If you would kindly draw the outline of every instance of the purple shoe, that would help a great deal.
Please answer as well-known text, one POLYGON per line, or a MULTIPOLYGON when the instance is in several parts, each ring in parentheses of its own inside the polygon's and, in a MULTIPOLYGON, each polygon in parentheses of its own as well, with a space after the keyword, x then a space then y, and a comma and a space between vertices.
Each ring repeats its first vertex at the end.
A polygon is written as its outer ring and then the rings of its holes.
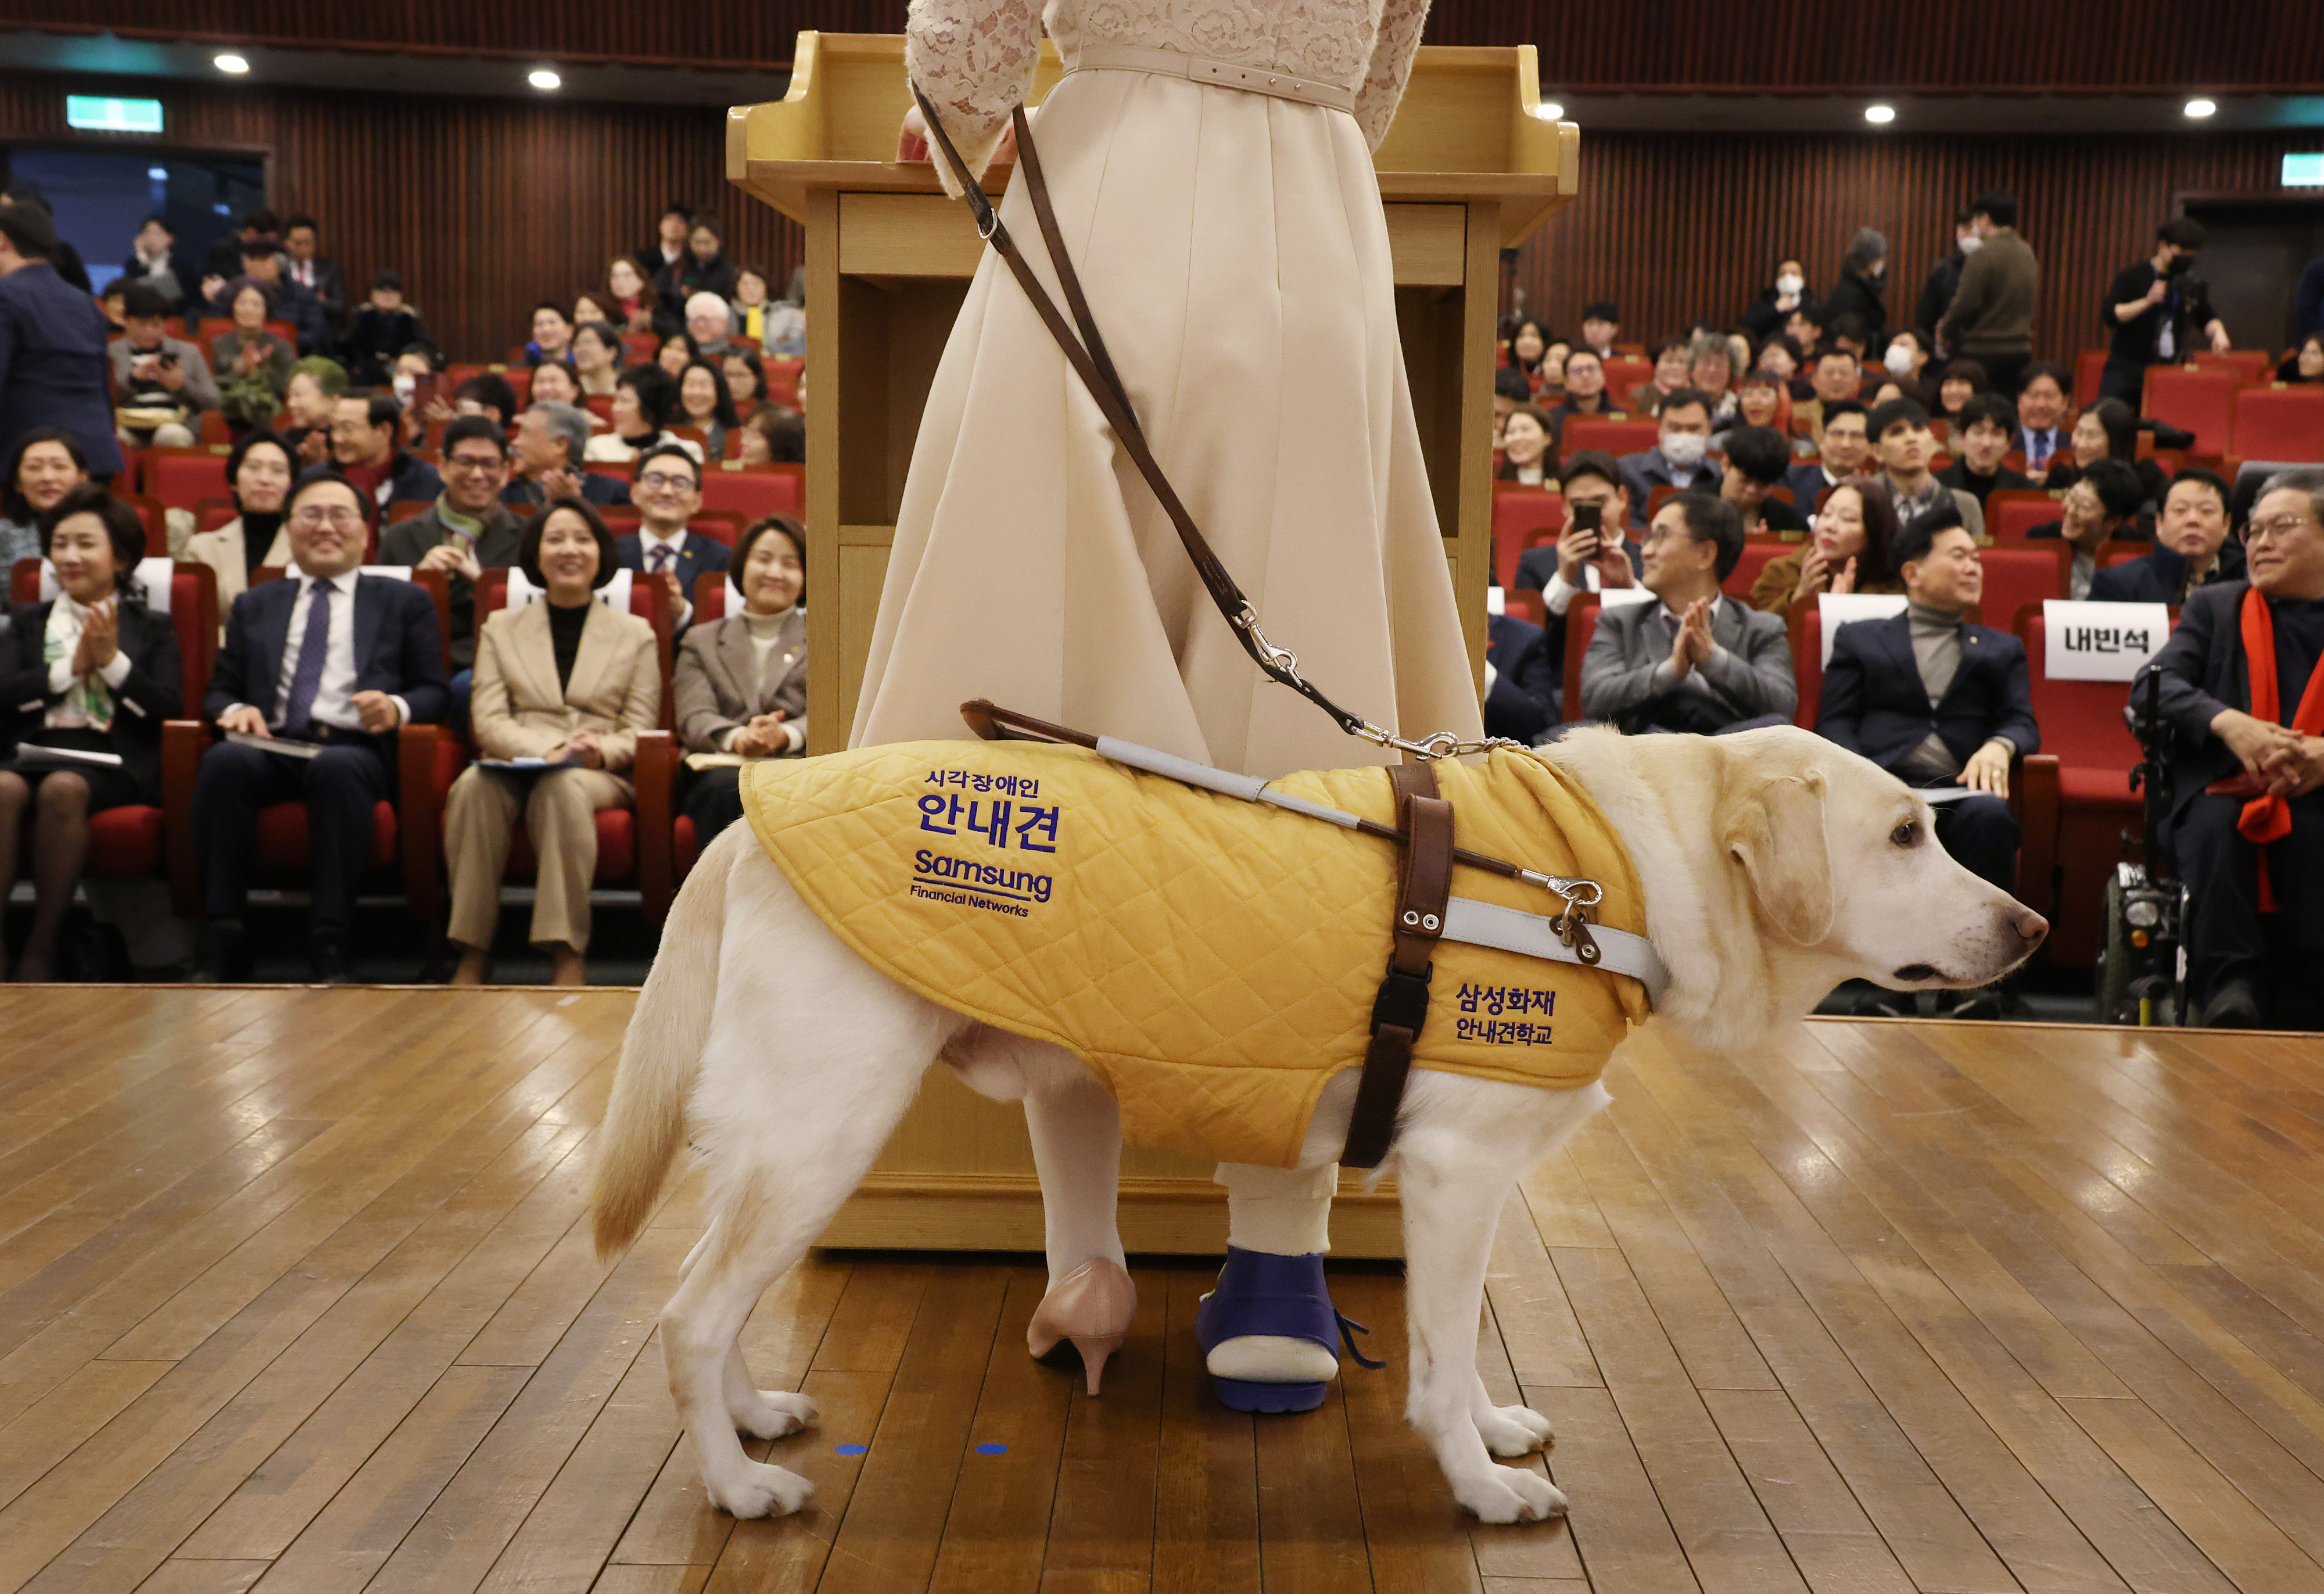
MULTIPOLYGON (((1329 1296, 1321 1253, 1292 1257, 1230 1247, 1214 1291, 1202 1297, 1196 1321, 1197 1340, 1206 1358, 1220 1343, 1251 1335, 1305 1340, 1336 1356, 1343 1342, 1351 1357, 1360 1366, 1377 1369, 1386 1363, 1367 1358, 1358 1348, 1349 1331, 1370 1332, 1336 1311, 1329 1296)), ((1323 1401, 1328 1382, 1265 1383, 1213 1376, 1214 1390, 1222 1403, 1231 1409, 1259 1413, 1312 1410, 1323 1401)))

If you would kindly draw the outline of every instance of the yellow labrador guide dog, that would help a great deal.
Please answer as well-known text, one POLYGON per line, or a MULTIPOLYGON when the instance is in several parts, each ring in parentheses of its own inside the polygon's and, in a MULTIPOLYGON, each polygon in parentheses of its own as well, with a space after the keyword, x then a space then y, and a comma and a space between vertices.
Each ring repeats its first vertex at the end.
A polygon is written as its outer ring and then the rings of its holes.
MULTIPOLYGON (((911 743, 752 769, 742 824, 709 848, 679 894, 630 1027, 601 1138, 593 1213, 601 1253, 632 1239, 689 1138, 709 1165, 709 1224, 660 1320, 670 1384, 713 1503, 741 1517, 797 1510, 812 1492, 801 1476, 747 1459, 736 1431, 774 1438, 814 1421, 811 1400, 753 1386, 737 1338, 760 1294, 799 1258, 860 1182, 939 1059, 984 1094, 1044 1111, 1073 1102, 1093 1138, 1169 1146, 1206 1157, 1312 1168, 1338 1159, 1349 1140, 1400 889, 1388 772, 1338 770, 1268 783, 1180 766, 1174 781, 1071 746, 911 743)), ((1629 1024, 1652 1017, 1710 1050, 1748 1050, 1849 977, 1911 989, 1983 987, 2020 964, 2047 931, 2043 919, 1951 861, 1934 839, 1927 802, 1865 759, 1788 727, 1714 738, 1583 730, 1545 750, 1498 747, 1477 764, 1435 765, 1459 846, 1432 959, 1384 1163, 1402 1197, 1411 1360, 1406 1409, 1462 1505, 1488 1522, 1547 1518, 1566 1500, 1537 1473, 1493 1463, 1545 1445, 1550 1424, 1527 1408, 1493 1406, 1473 1365, 1493 1226, 1516 1180, 1609 1099, 1598 1077, 1629 1024), (1542 884, 1595 896, 1580 957, 1542 884), (1517 881, 1476 865, 1481 853, 1532 872, 1517 881)), ((1084 1167, 1041 1169, 1048 1208, 1111 1213, 1116 1191, 1084 1167)), ((1118 1339, 1083 1346, 1092 1386, 1118 1339)))

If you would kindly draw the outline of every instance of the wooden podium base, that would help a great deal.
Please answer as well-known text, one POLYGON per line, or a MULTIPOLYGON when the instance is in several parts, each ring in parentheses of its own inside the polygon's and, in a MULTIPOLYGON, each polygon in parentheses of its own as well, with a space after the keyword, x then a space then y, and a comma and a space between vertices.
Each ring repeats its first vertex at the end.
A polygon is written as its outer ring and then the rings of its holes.
MULTIPOLYGON (((1041 1200, 1020 1107, 978 1097, 939 1064, 870 1175, 825 1230, 818 1245, 844 1248, 1041 1251, 1044 1238, 1041 1200)), ((1225 1191, 1213 1182, 1213 1166, 1176 1154, 1133 1148, 1125 1149, 1118 1224, 1126 1249, 1134 1254, 1223 1255, 1227 1233, 1225 1191)), ((1401 1256, 1400 1213, 1392 1182, 1367 1193, 1357 1173, 1343 1172, 1332 1218, 1333 1256, 1389 1259, 1401 1256)))

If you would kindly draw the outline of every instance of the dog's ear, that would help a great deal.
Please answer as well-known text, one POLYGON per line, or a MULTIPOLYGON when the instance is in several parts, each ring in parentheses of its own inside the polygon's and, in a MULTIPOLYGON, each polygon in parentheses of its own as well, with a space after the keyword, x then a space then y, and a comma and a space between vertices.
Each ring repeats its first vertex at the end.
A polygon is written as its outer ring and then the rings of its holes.
POLYGON ((1835 914, 1835 889, 1825 828, 1826 783, 1820 770, 1798 775, 1776 776, 1729 791, 1720 818, 1721 848, 1743 869, 1762 913, 1782 935, 1802 947, 1818 944, 1830 933, 1835 914))

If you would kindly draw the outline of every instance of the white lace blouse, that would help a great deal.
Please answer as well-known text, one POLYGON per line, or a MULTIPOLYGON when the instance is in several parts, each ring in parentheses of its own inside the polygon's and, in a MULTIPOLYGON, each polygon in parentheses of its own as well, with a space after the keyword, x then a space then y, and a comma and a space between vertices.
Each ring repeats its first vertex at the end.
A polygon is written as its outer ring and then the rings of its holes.
POLYGON ((1370 147, 1377 149, 1395 116, 1422 35, 1429 0, 1052 0, 1041 13, 1028 0, 910 0, 906 51, 907 70, 930 98, 972 171, 982 172, 1007 124, 1011 107, 1024 101, 1033 78, 1043 26, 1069 62, 1087 42, 1153 48, 1302 77, 1355 90, 1355 116, 1370 147))

